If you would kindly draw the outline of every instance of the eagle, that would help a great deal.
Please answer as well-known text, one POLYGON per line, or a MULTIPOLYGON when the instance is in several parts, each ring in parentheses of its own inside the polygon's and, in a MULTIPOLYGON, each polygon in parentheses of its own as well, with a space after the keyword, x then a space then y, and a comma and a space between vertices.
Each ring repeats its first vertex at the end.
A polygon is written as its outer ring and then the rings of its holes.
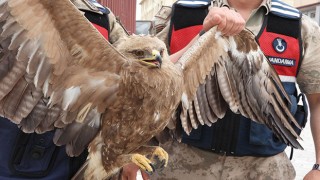
POLYGON ((58 145, 65 145, 68 155, 77 157, 87 146, 89 154, 86 163, 80 171, 85 179, 107 179, 125 165, 132 162, 147 172, 154 171, 152 158, 146 158, 151 155, 165 166, 168 159, 167 153, 159 146, 146 146, 147 142, 167 126, 172 128, 176 123, 173 118, 181 104, 181 111, 179 115, 184 130, 189 133, 200 124, 210 125, 223 116, 228 108, 267 126, 284 142, 296 148, 302 148, 298 141, 299 137, 292 128, 292 123, 299 127, 288 108, 290 101, 277 74, 259 48, 252 33, 244 29, 239 35, 227 37, 223 36, 213 28, 200 37, 186 53, 175 64, 171 62, 164 43, 154 36, 133 36, 125 37, 113 46, 109 44, 69 0, 0 0, 0 115, 15 123, 26 133, 42 133, 56 128, 54 142, 58 145))

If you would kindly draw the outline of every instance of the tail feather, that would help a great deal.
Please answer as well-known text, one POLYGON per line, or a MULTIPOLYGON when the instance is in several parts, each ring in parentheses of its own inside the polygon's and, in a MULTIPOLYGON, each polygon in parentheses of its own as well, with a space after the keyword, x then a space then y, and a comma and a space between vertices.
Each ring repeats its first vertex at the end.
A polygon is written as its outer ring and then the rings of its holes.
POLYGON ((71 179, 72 180, 84 180, 84 178, 85 170, 86 170, 88 165, 88 161, 87 160, 77 172, 71 179))

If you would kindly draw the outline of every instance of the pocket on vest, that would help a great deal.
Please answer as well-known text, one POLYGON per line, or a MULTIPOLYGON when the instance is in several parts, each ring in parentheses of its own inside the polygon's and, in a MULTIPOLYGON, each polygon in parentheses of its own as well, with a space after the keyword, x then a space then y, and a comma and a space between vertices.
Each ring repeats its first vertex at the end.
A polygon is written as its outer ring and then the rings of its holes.
POLYGON ((37 133, 30 134, 26 134, 22 132, 18 135, 16 142, 11 155, 9 165, 11 170, 13 174, 21 176, 30 177, 44 177, 49 173, 53 166, 58 153, 58 147, 54 144, 52 140, 54 133, 53 131, 42 134, 35 134, 37 133))

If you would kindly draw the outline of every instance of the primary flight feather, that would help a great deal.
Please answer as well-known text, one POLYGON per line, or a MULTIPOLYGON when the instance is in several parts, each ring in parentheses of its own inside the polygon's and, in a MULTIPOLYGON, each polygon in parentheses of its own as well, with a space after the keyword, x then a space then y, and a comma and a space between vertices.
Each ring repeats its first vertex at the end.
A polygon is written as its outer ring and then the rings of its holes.
POLYGON ((183 128, 187 133, 200 124, 211 124, 223 117, 227 108, 266 125, 272 129, 280 139, 296 148, 302 148, 296 139, 299 138, 289 123, 295 121, 285 103, 286 94, 277 75, 258 47, 252 34, 246 30, 234 37, 222 37, 213 29, 204 34, 181 58, 175 65, 170 61, 164 43, 155 37, 145 36, 130 36, 115 44, 116 48, 109 44, 72 4, 69 0, 0 0, 0 22, 1 26, 0 43, 0 114, 18 125, 23 131, 42 133, 56 128, 54 142, 58 145, 67 145, 67 153, 71 156, 79 155, 88 145, 89 155, 82 175, 88 179, 104 179, 117 171, 124 165, 133 162, 146 171, 153 171, 151 162, 145 155, 156 155, 166 163, 167 155, 161 148, 142 146, 165 128, 181 102, 182 106, 181 117, 183 128))

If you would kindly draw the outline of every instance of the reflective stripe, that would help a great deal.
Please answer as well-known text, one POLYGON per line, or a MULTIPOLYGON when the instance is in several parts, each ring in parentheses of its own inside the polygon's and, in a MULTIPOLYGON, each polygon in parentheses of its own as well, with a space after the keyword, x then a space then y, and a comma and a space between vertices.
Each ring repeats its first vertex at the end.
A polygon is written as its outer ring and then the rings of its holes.
POLYGON ((196 5, 207 5, 211 3, 204 1, 185 1, 181 0, 183 1, 178 1, 177 4, 182 4, 193 5, 191 4, 196 5))
POLYGON ((103 9, 106 7, 104 7, 100 4, 96 2, 92 2, 95 6, 103 9))
POLYGON ((288 11, 294 12, 298 14, 299 14, 299 10, 295 8, 292 7, 280 2, 271 2, 271 3, 273 7, 273 8, 277 8, 282 9, 288 11))
POLYGON ((271 3, 271 12, 278 15, 289 18, 300 18, 301 15, 299 10, 288 5, 280 1, 274 0, 271 3))
POLYGON ((291 82, 295 83, 296 81, 296 77, 292 76, 279 75, 280 80, 283 82, 291 82))
POLYGON ((300 14, 293 12, 280 9, 276 8, 271 9, 273 10, 271 11, 276 12, 283 14, 295 17, 295 18, 299 18, 300 16, 300 14))

